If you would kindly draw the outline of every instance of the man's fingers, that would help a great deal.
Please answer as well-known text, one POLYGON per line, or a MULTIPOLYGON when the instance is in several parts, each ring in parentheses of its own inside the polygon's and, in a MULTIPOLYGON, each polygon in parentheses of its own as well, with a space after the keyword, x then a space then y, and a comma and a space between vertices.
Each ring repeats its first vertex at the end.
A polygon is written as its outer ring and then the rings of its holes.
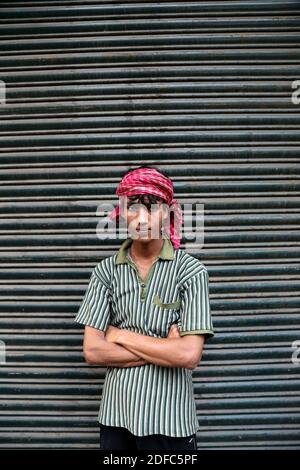
POLYGON ((176 324, 172 324, 169 329, 168 333, 168 337, 175 338, 181 337, 180 336, 178 328, 178 325, 176 324))

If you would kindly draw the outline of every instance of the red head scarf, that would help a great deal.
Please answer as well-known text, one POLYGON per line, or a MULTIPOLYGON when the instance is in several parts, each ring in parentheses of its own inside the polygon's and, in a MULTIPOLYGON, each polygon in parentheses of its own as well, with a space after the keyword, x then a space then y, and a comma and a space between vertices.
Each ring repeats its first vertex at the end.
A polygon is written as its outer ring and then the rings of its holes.
MULTIPOLYGON (((126 174, 120 182, 115 193, 119 196, 133 196, 139 194, 151 194, 160 197, 165 200, 170 208, 170 226, 163 228, 169 237, 175 249, 179 248, 180 244, 180 229, 182 222, 182 214, 180 205, 176 199, 173 199, 173 184, 171 180, 155 169, 147 168, 139 168, 126 174)), ((109 214, 110 219, 113 219, 119 216, 120 212, 120 204, 109 214)))

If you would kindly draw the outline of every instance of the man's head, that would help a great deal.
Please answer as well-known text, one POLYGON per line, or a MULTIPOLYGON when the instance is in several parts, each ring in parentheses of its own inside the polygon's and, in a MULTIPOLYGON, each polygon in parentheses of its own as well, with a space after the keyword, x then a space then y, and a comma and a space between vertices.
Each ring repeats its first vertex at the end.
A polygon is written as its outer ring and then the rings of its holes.
POLYGON ((175 248, 179 248, 180 240, 178 236, 178 227, 180 230, 181 220, 181 213, 180 206, 177 201, 173 199, 173 183, 167 176, 155 168, 143 166, 129 171, 122 178, 117 188, 116 193, 120 199, 120 204, 110 215, 111 219, 120 215, 126 220, 130 236, 147 241, 154 238, 160 238, 161 234, 162 225, 164 225, 164 230, 170 237, 175 248))
POLYGON ((121 206, 121 216, 125 219, 131 238, 146 242, 150 239, 157 239, 161 237, 162 228, 165 220, 167 220, 169 212, 169 207, 163 198, 150 194, 139 194, 131 196, 123 196, 123 200, 121 206))

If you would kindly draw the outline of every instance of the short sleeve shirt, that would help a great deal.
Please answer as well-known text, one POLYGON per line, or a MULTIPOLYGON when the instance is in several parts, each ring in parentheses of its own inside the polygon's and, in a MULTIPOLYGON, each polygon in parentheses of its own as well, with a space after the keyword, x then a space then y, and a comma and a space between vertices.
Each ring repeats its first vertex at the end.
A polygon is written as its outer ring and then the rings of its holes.
MULTIPOLYGON (((145 281, 140 278, 137 268, 129 254, 128 248, 132 242, 131 238, 124 241, 116 255, 106 258, 95 266, 75 321, 105 331, 111 325, 149 336, 160 338, 166 338, 171 325, 177 322, 180 335, 202 334, 208 337, 214 336, 209 299, 209 277, 206 267, 198 260, 181 249, 174 249, 170 239, 165 235, 162 250, 150 270, 145 281)), ((182 437, 194 434, 199 429, 193 390, 191 369, 164 367, 153 364, 141 366, 123 368, 115 367, 108 367, 105 379, 98 418, 99 422, 106 425, 124 427, 138 437, 153 434, 162 434, 175 437, 182 437)))

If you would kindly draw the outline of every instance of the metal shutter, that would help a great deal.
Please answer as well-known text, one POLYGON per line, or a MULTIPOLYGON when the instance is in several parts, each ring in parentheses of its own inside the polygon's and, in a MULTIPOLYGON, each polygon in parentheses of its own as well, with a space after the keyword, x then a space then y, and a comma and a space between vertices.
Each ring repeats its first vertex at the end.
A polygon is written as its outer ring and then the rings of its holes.
POLYGON ((208 266, 216 337, 207 344, 202 364, 193 374, 201 427, 198 437, 198 448, 300 448, 299 367, 291 362, 292 342, 300 339, 299 322, 299 240, 299 143, 300 105, 291 104, 292 82, 300 78, 299 23, 299 1, 212 1, 120 2, 51 0, 0 2, 0 77, 7 85, 7 105, 0 105, 1 225, 1 340, 7 343, 7 364, 0 366, 1 386, 0 447, 97 448, 98 442, 97 414, 105 369, 84 365, 81 352, 82 330, 73 323, 94 265, 117 250, 119 242, 99 243, 95 231, 98 219, 95 212, 102 199, 112 197, 121 172, 140 163, 156 164, 173 178, 177 197, 184 202, 191 194, 205 203, 205 247, 196 255, 208 266))

